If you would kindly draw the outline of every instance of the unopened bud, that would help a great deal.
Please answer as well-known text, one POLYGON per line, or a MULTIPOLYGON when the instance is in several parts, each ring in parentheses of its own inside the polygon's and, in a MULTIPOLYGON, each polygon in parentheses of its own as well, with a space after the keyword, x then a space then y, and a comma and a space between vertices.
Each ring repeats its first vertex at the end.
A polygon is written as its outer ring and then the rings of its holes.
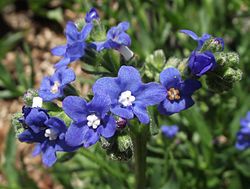
POLYGON ((223 79, 227 81, 227 82, 231 82, 231 83, 239 81, 242 79, 242 71, 239 69, 234 69, 229 67, 225 72, 223 76, 223 79))
POLYGON ((23 126, 22 121, 19 120, 23 118, 23 114, 19 112, 20 113, 17 113, 13 114, 12 118, 11 119, 11 123, 12 127, 14 127, 16 135, 16 137, 24 131, 25 129, 24 124, 23 126))
POLYGON ((125 128, 125 127, 127 124, 127 120, 120 117, 119 117, 117 121, 116 122, 118 128, 121 129, 125 128))
POLYGON ((24 103, 26 106, 30 106, 31 107, 33 103, 33 99, 34 97, 38 97, 38 93, 37 90, 32 89, 28 89, 26 93, 24 94, 23 99, 24 103))
POLYGON ((210 51, 214 53, 217 52, 223 51, 224 49, 224 40, 221 38, 217 37, 213 38, 213 37, 211 38, 205 42, 203 46, 202 47, 201 51, 203 52, 204 51, 210 51))

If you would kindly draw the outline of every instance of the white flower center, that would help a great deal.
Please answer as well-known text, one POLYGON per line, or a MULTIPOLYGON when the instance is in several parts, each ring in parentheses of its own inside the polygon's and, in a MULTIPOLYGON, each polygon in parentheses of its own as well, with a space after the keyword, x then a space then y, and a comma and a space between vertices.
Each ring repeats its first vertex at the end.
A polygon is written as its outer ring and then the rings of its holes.
POLYGON ((39 107, 41 108, 43 103, 43 99, 40 97, 34 97, 32 101, 32 108, 39 107))
POLYGON ((58 92, 60 84, 58 81, 55 81, 53 86, 51 88, 50 92, 54 94, 58 92))
POLYGON ((134 55, 133 51, 131 51, 127 46, 123 46, 123 44, 118 50, 122 55, 125 59, 127 61, 131 59, 134 55))
POLYGON ((49 140, 56 140, 58 135, 57 132, 56 132, 52 129, 50 128, 45 130, 45 135, 44 136, 49 138, 49 140))
POLYGON ((123 92, 122 92, 119 98, 118 102, 122 104, 122 105, 126 107, 131 106, 134 101, 135 101, 135 97, 131 94, 131 91, 125 91, 123 92))
POLYGON ((94 129, 95 129, 100 125, 101 121, 95 114, 90 114, 92 115, 87 116, 87 120, 88 120, 87 124, 88 126, 93 128, 94 129))

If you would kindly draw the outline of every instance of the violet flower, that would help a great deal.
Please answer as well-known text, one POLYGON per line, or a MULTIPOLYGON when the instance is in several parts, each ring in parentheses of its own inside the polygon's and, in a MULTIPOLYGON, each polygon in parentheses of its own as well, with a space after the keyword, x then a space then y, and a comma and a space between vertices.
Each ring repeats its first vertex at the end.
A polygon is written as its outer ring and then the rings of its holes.
POLYGON ((200 82, 196 80, 188 79, 184 81, 181 78, 181 76, 179 70, 175 68, 168 68, 166 69, 160 73, 160 80, 161 84, 165 87, 164 94, 165 99, 162 101, 158 107, 159 112, 163 114, 170 115, 176 113, 177 113, 190 107, 194 104, 194 102, 191 96, 197 90, 201 87, 201 83, 200 82))

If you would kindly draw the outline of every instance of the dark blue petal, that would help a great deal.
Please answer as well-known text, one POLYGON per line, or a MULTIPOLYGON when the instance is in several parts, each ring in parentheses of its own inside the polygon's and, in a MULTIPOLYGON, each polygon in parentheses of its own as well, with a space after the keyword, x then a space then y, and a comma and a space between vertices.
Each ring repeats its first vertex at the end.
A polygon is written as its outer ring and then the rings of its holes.
POLYGON ((117 27, 120 28, 121 28, 122 31, 125 31, 129 29, 130 25, 130 23, 126 21, 119 23, 117 27))
POLYGON ((53 146, 50 146, 48 145, 45 151, 42 156, 42 161, 46 166, 50 167, 55 163, 57 159, 56 154, 56 152, 53 146))
POLYGON ((46 112, 38 110, 40 109, 32 109, 30 113, 28 115, 25 120, 26 124, 32 129, 34 133, 37 133, 44 129, 45 125, 44 126, 44 122, 48 120, 49 117, 48 116, 46 112))
POLYGON ((171 115, 175 113, 177 113, 190 107, 194 104, 194 102, 191 97, 187 97, 178 101, 171 101, 167 99, 166 98, 163 102, 162 101, 158 107, 159 112, 162 114, 171 115))
POLYGON ((192 39, 197 40, 200 38, 196 35, 198 34, 195 34, 193 31, 189 30, 181 30, 179 31, 191 37, 192 39))
POLYGON ((129 35, 125 33, 121 33, 117 38, 115 41, 116 42, 120 44, 120 45, 129 46, 131 45, 131 39, 129 35))
POLYGON ((62 68, 57 69, 55 74, 54 74, 56 78, 54 79, 57 81, 59 81, 60 85, 63 86, 68 84, 75 80, 76 77, 74 71, 70 68, 64 67, 60 67, 62 68))
POLYGON ((74 42, 76 43, 72 43, 71 45, 68 45, 66 52, 66 57, 75 59, 76 58, 81 58, 83 55, 84 57, 86 44, 85 42, 74 42))
POLYGON ((86 148, 87 148, 95 144, 99 139, 100 138, 99 134, 92 129, 87 129, 89 130, 85 133, 84 138, 84 142, 83 146, 86 148))
POLYGON ((67 130, 67 128, 63 120, 60 119, 56 117, 52 117, 46 121, 45 124, 47 126, 50 128, 53 128, 53 130, 57 131, 58 135, 60 133, 65 133, 67 130))
POLYGON ((116 115, 120 116, 120 117, 128 119, 132 119, 134 117, 134 113, 133 113, 132 109, 128 108, 123 108, 119 106, 121 105, 117 105, 117 106, 111 108, 110 111, 116 115))
POLYGON ((87 108, 89 112, 97 112, 102 116, 100 117, 104 117, 107 112, 109 111, 111 103, 111 100, 109 96, 108 96, 104 93, 95 93, 95 94, 92 100, 87 104, 87 108))
POLYGON ((53 66, 57 69, 61 67, 66 66, 70 63, 70 58, 63 58, 53 66))
POLYGON ((63 92, 62 90, 58 90, 58 92, 54 93, 51 92, 51 88, 53 85, 54 84, 50 77, 44 77, 41 83, 40 89, 39 89, 38 93, 41 98, 46 102, 51 101, 58 98, 63 96, 63 92))
POLYGON ((150 118, 147 112, 147 109, 145 108, 146 107, 138 104, 135 104, 132 109, 133 109, 133 111, 134 113, 141 123, 146 124, 148 124, 150 122, 150 118))
POLYGON ((166 90, 163 86, 158 84, 159 83, 152 82, 151 83, 143 84, 140 88, 135 94, 136 102, 139 102, 144 105, 144 107, 157 104, 164 100, 166 96, 166 90))
POLYGON ((113 104, 114 99, 116 101, 117 101, 119 96, 121 92, 121 90, 119 84, 117 83, 117 79, 109 77, 104 77, 99 79, 98 79, 93 86, 92 91, 93 89, 94 94, 99 93, 103 93, 109 95, 110 98, 113 104))
POLYGON ((100 126, 97 128, 97 132, 101 135, 106 138, 110 138, 111 137, 115 134, 116 128, 116 122, 113 116, 106 116, 104 120, 102 121, 105 122, 105 126, 104 124, 100 126))
POLYGON ((164 70, 160 73, 160 81, 163 85, 164 86, 168 89, 172 87, 176 87, 180 82, 181 80, 181 76, 179 70, 175 68, 168 68, 164 70))
POLYGON ((34 149, 32 153, 33 157, 37 156, 38 155, 41 153, 41 144, 37 143, 39 144, 36 144, 34 149))
POLYGON ((72 123, 68 129, 66 133, 65 138, 66 143, 70 146, 76 147, 82 145, 84 141, 84 137, 89 128, 88 127, 88 126, 83 123, 72 123))
POLYGON ((87 103, 83 98, 76 96, 67 96, 63 101, 63 109, 68 116, 73 120, 78 123, 81 122, 86 121, 86 117, 88 113, 86 105, 87 105, 87 103))
POLYGON ((45 132, 35 133, 31 130, 29 129, 24 130, 20 135, 19 133, 18 137, 19 141, 22 142, 33 143, 37 142, 41 142, 47 139, 45 138, 44 133, 45 132))
POLYGON ((88 11, 85 17, 85 22, 90 23, 93 21, 91 20, 98 19, 99 19, 99 17, 98 13, 95 8, 91 8, 89 12, 88 11))
POLYGON ((195 91, 201 88, 202 85, 201 84, 198 80, 188 79, 186 80, 181 83, 181 87, 180 89, 181 95, 187 96, 191 96, 194 92, 195 91))
POLYGON ((139 89, 142 85, 141 78, 139 73, 138 70, 131 66, 123 66, 119 69, 118 76, 118 80, 120 83, 120 85, 123 90, 122 92, 126 91, 128 90, 132 92, 132 94, 139 89))
POLYGON ((60 45, 62 46, 58 46, 52 49, 51 52, 53 55, 58 56, 63 56, 65 54, 67 45, 60 45))
POLYGON ((77 28, 75 24, 73 23, 75 22, 71 22, 71 21, 67 23, 65 32, 67 40, 68 45, 69 44, 73 43, 78 40, 78 35, 79 33, 77 28))
POLYGON ((93 27, 93 26, 94 25, 89 23, 85 25, 82 29, 80 39, 81 37, 81 40, 85 41, 90 33, 93 27))

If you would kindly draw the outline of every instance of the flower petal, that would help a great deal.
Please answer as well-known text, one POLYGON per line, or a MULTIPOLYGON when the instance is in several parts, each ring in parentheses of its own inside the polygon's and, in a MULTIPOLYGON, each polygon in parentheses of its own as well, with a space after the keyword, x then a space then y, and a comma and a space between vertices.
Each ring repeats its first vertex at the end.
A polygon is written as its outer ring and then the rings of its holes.
POLYGON ((98 79, 95 83, 92 88, 94 94, 99 93, 103 93, 108 94, 113 104, 113 101, 117 101, 120 93, 121 93, 120 87, 116 81, 116 79, 114 78, 108 77, 105 77, 98 79))
POLYGON ((85 41, 90 33, 93 27, 93 24, 91 23, 87 23, 82 29, 80 39, 81 37, 81 40, 85 41))
POLYGON ((190 96, 195 92, 193 91, 195 91, 201 88, 202 85, 201 84, 198 80, 189 79, 185 80, 182 84, 181 82, 181 95, 190 96))
POLYGON ((197 40, 200 38, 196 35, 198 34, 195 34, 193 31, 189 30, 180 30, 180 32, 185 34, 191 37, 192 39, 197 40))
POLYGON ((67 43, 71 44, 72 43, 78 40, 78 35, 79 33, 77 28, 75 24, 75 23, 70 21, 70 22, 67 23, 65 32, 67 40, 67 43))
POLYGON ((141 123, 146 124, 148 124, 150 122, 150 118, 148 114, 147 109, 145 107, 138 104, 134 105, 136 106, 133 106, 133 111, 134 113, 141 123))
POLYGON ((57 69, 54 75, 55 75, 56 79, 57 80, 59 81, 61 86, 63 86, 70 83, 75 80, 76 77, 74 72, 73 69, 65 67, 60 67, 62 68, 57 69))
POLYGON ((123 66, 119 69, 118 76, 118 81, 120 82, 120 86, 124 92, 128 90, 132 92, 132 94, 142 85, 141 78, 139 73, 138 70, 131 66, 123 66))
POLYGON ((99 134, 92 129, 88 129, 84 136, 84 141, 83 145, 86 149, 87 148, 94 144, 98 141, 100 137, 99 134))
POLYGON ((103 121, 107 123, 106 124, 98 127, 97 130, 97 132, 101 135, 106 138, 110 138, 111 137, 115 134, 116 130, 116 122, 113 116, 106 116, 105 120, 103 121))
POLYGON ((63 56, 65 54, 67 45, 60 45, 62 46, 58 46, 52 49, 51 52, 53 55, 58 56, 63 56))
POLYGON ((178 69, 174 68, 170 67, 172 68, 168 68, 164 70, 160 73, 160 81, 163 85, 164 86, 168 89, 172 87, 176 87, 176 85, 180 83, 181 79, 181 77, 180 73, 178 69))
POLYGON ((157 104, 164 100, 166 96, 166 90, 163 86, 158 84, 159 83, 152 82, 151 83, 143 84, 138 91, 134 94, 136 97, 136 102, 139 102, 144 105, 144 107, 157 104))
POLYGON ((65 66, 67 66, 70 62, 70 58, 62 58, 61 60, 54 65, 54 68, 58 69, 59 68, 65 66))
POLYGON ((47 126, 50 128, 52 128, 57 131, 58 135, 60 133, 65 133, 67 130, 67 128, 63 120, 60 119, 56 117, 52 117, 46 121, 45 124, 47 126))
POLYGON ((116 106, 111 108, 110 111, 116 115, 120 116, 120 117, 128 119, 132 119, 134 117, 134 113, 133 113, 132 109, 126 108, 119 107, 121 106, 119 105, 116 106))
POLYGON ((47 145, 47 147, 45 151, 42 156, 42 161, 46 166, 50 167, 55 163, 57 159, 56 154, 56 152, 53 146, 51 146, 47 145))
POLYGON ((75 147, 82 145, 84 141, 84 137, 86 133, 88 130, 88 126, 83 123, 72 123, 68 129, 66 133, 65 138, 66 143, 70 146, 75 147))
POLYGON ((100 113, 101 117, 104 117, 107 112, 109 111, 111 103, 110 97, 106 95, 104 94, 106 93, 95 93, 95 94, 92 100, 87 105, 87 107, 88 111, 92 112, 96 112, 100 113))
POLYGON ((33 158, 34 157, 40 154, 41 152, 41 144, 37 143, 39 144, 36 144, 34 149, 32 153, 33 158))
POLYGON ((70 118, 76 122, 81 122, 86 121, 86 117, 88 112, 87 109, 86 105, 87 103, 83 98, 76 96, 67 96, 63 101, 63 109, 65 112, 70 118))

